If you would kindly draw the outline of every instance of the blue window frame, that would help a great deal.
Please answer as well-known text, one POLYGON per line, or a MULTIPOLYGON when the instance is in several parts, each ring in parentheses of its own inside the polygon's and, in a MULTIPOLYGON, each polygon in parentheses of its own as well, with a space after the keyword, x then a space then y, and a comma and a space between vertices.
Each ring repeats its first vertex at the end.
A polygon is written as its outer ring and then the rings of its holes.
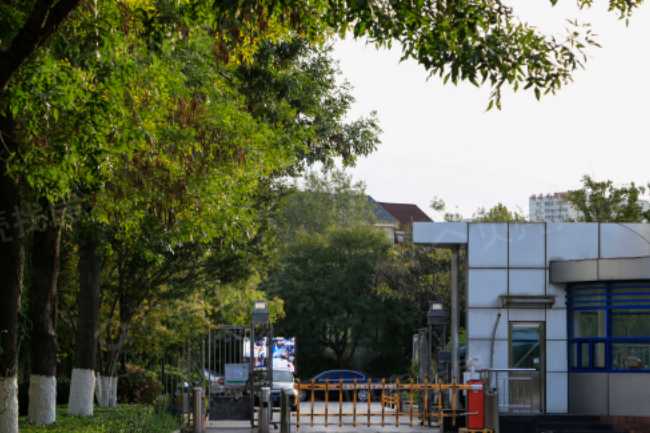
POLYGON ((650 281, 628 281, 626 282, 607 282, 572 284, 568 285, 566 298, 568 331, 568 365, 570 371, 646 372, 650 373, 650 281))

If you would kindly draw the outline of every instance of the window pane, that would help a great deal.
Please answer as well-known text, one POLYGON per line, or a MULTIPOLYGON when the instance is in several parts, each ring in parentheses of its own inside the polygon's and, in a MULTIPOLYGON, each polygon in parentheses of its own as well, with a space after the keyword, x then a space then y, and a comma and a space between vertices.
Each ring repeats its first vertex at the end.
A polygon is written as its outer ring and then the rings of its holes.
POLYGON ((606 310, 570 310, 571 330, 571 338, 606 338, 606 310))
POLYGON ((650 309, 611 309, 612 331, 612 337, 617 338, 650 338, 650 309))
POLYGON ((612 369, 619 370, 650 370, 650 342, 646 342, 642 343, 612 343, 612 369))
POLYGON ((606 347, 605 342, 593 342, 594 351, 594 355, 593 368, 596 369, 602 369, 606 368, 606 347))
POLYGON ((574 342, 570 342, 572 343, 569 343, 569 368, 573 368, 571 369, 577 368, 578 364, 578 343, 574 342))
POLYGON ((584 369, 589 369, 590 365, 589 358, 589 343, 587 342, 582 342, 581 344, 580 342, 581 352, 581 363, 580 367, 584 369))

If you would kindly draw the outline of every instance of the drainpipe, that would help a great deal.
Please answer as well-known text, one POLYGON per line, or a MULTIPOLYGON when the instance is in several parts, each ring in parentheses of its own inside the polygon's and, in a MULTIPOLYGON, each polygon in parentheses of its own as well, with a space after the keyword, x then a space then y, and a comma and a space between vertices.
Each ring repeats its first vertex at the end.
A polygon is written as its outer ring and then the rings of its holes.
POLYGON ((491 339, 490 363, 490 369, 493 369, 494 365, 494 349, 495 337, 499 320, 500 322, 501 313, 499 313, 496 320, 493 331, 491 339))

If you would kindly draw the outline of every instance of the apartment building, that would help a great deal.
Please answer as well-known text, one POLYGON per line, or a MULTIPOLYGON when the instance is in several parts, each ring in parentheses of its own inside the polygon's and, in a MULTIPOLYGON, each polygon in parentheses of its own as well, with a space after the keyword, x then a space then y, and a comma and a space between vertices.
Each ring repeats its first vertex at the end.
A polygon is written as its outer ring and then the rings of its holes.
MULTIPOLYGON (((565 201, 566 192, 554 192, 556 193, 534 194, 529 197, 529 218, 530 222, 561 222, 570 219, 574 220, 580 216, 580 212, 569 202, 565 201)), ((644 212, 650 208, 650 201, 639 199, 638 202, 642 207, 644 212)))

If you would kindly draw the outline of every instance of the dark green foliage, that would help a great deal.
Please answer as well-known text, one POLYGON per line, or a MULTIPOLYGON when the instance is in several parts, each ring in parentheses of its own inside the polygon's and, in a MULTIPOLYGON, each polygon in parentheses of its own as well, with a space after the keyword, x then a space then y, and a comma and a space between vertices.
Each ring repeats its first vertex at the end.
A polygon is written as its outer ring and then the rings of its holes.
POLYGON ((69 400, 70 388, 71 381, 69 377, 60 376, 62 377, 57 377, 57 405, 67 404, 69 400))
POLYGON ((152 405, 160 395, 162 389, 162 385, 159 380, 155 377, 155 374, 135 365, 126 364, 126 371, 119 371, 118 391, 117 398, 119 403, 131 403, 152 405))
POLYGON ((157 413, 154 407, 142 405, 120 405, 108 408, 102 407, 95 407, 94 416, 89 417, 67 414, 67 405, 57 407, 57 422, 47 425, 39 425, 28 423, 21 417, 19 427, 21 432, 44 432, 87 433, 169 433, 181 424, 181 420, 165 412, 157 413))
POLYGON ((299 339, 299 349, 296 354, 296 365, 298 369, 297 373, 297 377, 304 381, 305 381, 324 371, 336 369, 338 366, 336 359, 331 352, 326 351, 320 344, 314 343, 310 344, 308 343, 302 344, 299 339))
POLYGON ((294 335, 299 338, 314 339, 334 352, 339 368, 348 368, 362 338, 374 335, 376 319, 381 308, 381 301, 375 292, 375 266, 386 257, 390 245, 384 233, 370 226, 352 226, 348 227, 332 227, 323 234, 299 232, 295 241, 286 247, 282 260, 284 268, 279 277, 279 295, 285 302, 286 317, 279 323, 285 335, 294 335))

